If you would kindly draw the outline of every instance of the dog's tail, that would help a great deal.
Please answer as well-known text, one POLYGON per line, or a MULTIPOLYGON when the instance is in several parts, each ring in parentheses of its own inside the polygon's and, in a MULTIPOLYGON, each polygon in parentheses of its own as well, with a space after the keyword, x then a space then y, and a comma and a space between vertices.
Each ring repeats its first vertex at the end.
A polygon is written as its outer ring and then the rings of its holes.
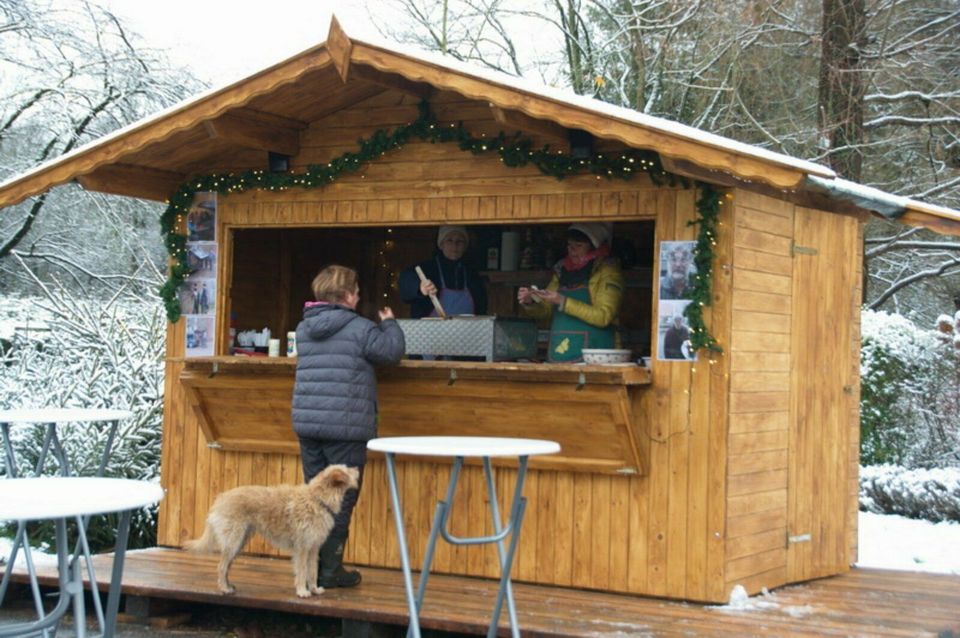
POLYGON ((184 541, 184 548, 189 551, 194 552, 205 552, 209 553, 219 551, 220 546, 212 530, 210 525, 206 525, 204 532, 199 538, 184 541))

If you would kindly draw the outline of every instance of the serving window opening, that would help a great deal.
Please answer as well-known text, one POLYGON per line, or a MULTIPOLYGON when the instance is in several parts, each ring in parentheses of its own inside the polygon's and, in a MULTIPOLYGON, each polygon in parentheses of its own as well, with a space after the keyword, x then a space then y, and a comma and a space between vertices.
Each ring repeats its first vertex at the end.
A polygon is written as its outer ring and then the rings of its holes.
MULTIPOLYGON (((235 353, 236 344, 231 342, 228 329, 234 332, 269 328, 272 335, 283 335, 295 329, 301 318, 305 302, 312 301, 311 282, 320 269, 335 262, 358 270, 361 293, 357 313, 375 319, 377 309, 390 305, 398 319, 410 319, 412 307, 401 299, 400 273, 438 254, 438 226, 368 227, 233 228, 230 233, 230 257, 225 276, 229 322, 225 322, 221 354, 235 353)), ((503 225, 468 225, 468 244, 462 259, 463 265, 477 273, 484 285, 486 304, 484 315, 505 319, 526 317, 516 297, 519 287, 548 287, 555 264, 566 256, 568 223, 557 224, 503 225)), ((654 222, 648 221, 611 223, 610 257, 620 265, 625 283, 616 329, 618 347, 631 350, 633 358, 649 356, 653 307, 654 222)), ((547 361, 549 321, 538 320, 536 354, 523 360, 547 361)))

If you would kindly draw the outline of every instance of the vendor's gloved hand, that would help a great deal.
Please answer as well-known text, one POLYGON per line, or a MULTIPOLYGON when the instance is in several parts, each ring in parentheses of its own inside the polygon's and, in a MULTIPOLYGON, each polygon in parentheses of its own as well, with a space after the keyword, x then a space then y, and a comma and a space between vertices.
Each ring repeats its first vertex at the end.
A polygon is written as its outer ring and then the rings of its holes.
POLYGON ((432 281, 428 279, 420 283, 419 289, 422 295, 426 296, 435 295, 437 294, 437 289, 435 285, 432 281))

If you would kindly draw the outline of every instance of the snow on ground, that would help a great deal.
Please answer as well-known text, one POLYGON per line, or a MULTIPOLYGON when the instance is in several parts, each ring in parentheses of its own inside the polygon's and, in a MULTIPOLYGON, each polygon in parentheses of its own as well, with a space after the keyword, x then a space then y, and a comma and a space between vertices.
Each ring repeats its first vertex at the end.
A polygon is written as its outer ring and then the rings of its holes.
POLYGON ((895 515, 884 515, 865 512, 859 512, 859 558, 857 565, 861 567, 873 567, 909 571, 917 571, 960 574, 960 523, 952 522, 933 523, 928 521, 911 519, 895 515))

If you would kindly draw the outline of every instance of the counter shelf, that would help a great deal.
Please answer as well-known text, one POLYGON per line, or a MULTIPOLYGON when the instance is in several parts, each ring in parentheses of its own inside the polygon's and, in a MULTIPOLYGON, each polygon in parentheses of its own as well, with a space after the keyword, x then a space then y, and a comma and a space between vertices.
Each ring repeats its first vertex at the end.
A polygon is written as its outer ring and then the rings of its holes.
MULTIPOLYGON (((531 459, 531 468, 623 474, 644 474, 639 431, 634 412, 635 397, 650 384, 650 371, 640 366, 617 366, 502 362, 498 363, 403 360, 399 365, 378 370, 380 420, 378 436, 471 435, 536 438, 558 441, 563 451, 560 455, 531 459)), ((291 426, 290 406, 297 359, 231 356, 170 359, 180 367, 179 379, 209 447, 229 451, 299 454, 299 447, 291 426)))

